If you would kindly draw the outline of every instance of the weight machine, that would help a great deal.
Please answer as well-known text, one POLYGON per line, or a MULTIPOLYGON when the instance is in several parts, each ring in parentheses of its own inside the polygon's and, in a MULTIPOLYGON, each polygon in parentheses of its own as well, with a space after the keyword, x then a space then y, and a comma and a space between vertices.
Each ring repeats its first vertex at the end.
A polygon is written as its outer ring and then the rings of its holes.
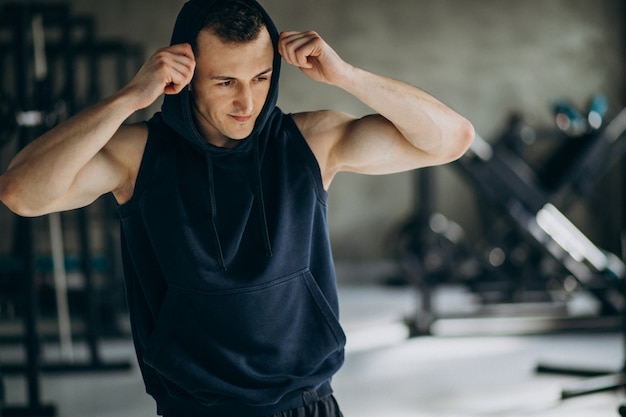
MULTIPOLYGON (((451 165, 474 185, 481 209, 483 232, 482 241, 469 243, 464 237, 462 228, 435 210, 432 203, 434 192, 434 168, 423 169, 418 177, 419 203, 415 216, 401 230, 401 261, 409 281, 419 289, 421 305, 414 317, 406 320, 412 336, 435 333, 436 325, 446 321, 484 324, 494 317, 500 321, 507 311, 513 314, 510 326, 499 327, 501 332, 509 332, 523 320, 522 332, 540 332, 567 329, 596 329, 606 326, 623 331, 625 363, 616 371, 560 367, 543 364, 537 365, 537 372, 595 377, 561 391, 562 399, 626 387, 626 265, 626 242, 622 241, 622 258, 598 247, 563 214, 580 198, 594 206, 593 191, 598 181, 626 154, 626 109, 622 109, 610 122, 604 125, 607 109, 600 97, 595 97, 585 119, 567 103, 558 102, 555 108, 557 123, 566 139, 541 170, 531 167, 523 157, 524 143, 531 133, 519 117, 511 117, 505 131, 492 145, 478 136, 467 154, 451 165), (440 316, 432 305, 433 292, 437 285, 451 282, 462 283, 481 296, 484 307, 474 314, 455 317, 440 316), (559 292, 567 297, 575 290, 582 290, 592 295, 599 305, 597 317, 569 317, 565 309, 545 308, 548 303, 561 308, 563 303, 553 298, 555 275, 559 277, 559 292), (498 294, 497 301, 508 303, 504 309, 494 302, 493 292, 498 294), (547 259, 553 267, 541 269, 547 259)), ((626 416, 626 406, 619 408, 620 415, 626 416)))
MULTIPOLYGON (((141 47, 126 42, 110 40, 104 41, 96 39, 94 20, 90 17, 72 15, 67 3, 24 3, 9 3, 0 8, 0 67, 13 76, 16 82, 7 88, 14 90, 12 95, 0 85, 0 146, 7 145, 14 139, 19 150, 48 129, 101 97, 101 66, 104 59, 115 59, 118 88, 123 85, 143 62, 141 47), (79 85, 84 78, 87 82, 82 95, 79 85)), ((53 416, 56 412, 54 405, 42 404, 39 379, 42 372, 120 371, 131 369, 128 361, 114 362, 102 360, 98 343, 101 336, 100 293, 96 287, 89 214, 86 209, 79 209, 68 215, 75 216, 78 229, 79 269, 83 277, 85 304, 85 338, 90 358, 85 362, 74 361, 72 347, 72 331, 69 311, 66 272, 67 258, 64 253, 61 217, 59 213, 48 216, 58 327, 62 359, 58 363, 44 362, 41 356, 41 335, 38 328, 41 288, 37 283, 40 261, 37 257, 34 224, 35 220, 18 216, 14 217, 12 253, 0 270, 0 285, 8 284, 17 298, 23 300, 22 310, 24 334, 19 340, 23 341, 26 353, 26 364, 0 364, 0 383, 3 374, 25 374, 28 388, 27 406, 8 405, 0 395, 0 416, 53 416)), ((113 275, 121 270, 116 244, 110 233, 117 228, 112 224, 113 218, 105 213, 106 249, 108 256, 106 273, 113 275)))
POLYGON ((413 318, 407 319, 412 335, 429 334, 442 325, 464 322, 466 328, 474 323, 485 327, 495 315, 499 323, 506 314, 516 318, 509 322, 511 329, 499 328, 504 333, 520 325, 523 332, 544 331, 571 328, 596 328, 602 325, 618 328, 624 299, 620 286, 626 270, 619 257, 598 247, 573 224, 563 212, 578 199, 590 199, 594 185, 625 152, 626 110, 622 110, 612 121, 601 128, 588 129, 579 141, 566 143, 577 147, 559 168, 562 176, 550 173, 551 184, 546 185, 511 143, 519 145, 521 136, 531 133, 518 117, 512 118, 505 131, 492 145, 478 136, 465 156, 451 165, 476 189, 482 234, 478 240, 469 242, 460 226, 436 211, 433 205, 435 168, 420 169, 418 180, 418 202, 415 214, 399 231, 400 262, 408 280, 419 289, 421 305, 413 318), (442 317, 433 307, 433 290, 442 283, 456 283, 464 285, 480 297, 483 307, 472 316, 442 317), (600 306, 598 317, 569 317, 563 301, 554 299, 555 292, 566 299, 576 289, 581 289, 592 295, 600 306))

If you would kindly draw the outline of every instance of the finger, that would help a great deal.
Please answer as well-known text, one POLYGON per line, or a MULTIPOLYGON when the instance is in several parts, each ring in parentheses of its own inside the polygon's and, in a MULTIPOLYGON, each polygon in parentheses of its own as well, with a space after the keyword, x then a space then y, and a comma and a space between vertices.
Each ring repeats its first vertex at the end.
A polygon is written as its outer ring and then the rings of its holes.
POLYGON ((193 50, 190 44, 188 43, 183 43, 179 44, 174 44, 164 49, 169 50, 173 53, 177 55, 182 55, 194 59, 194 55, 193 50))
POLYGON ((319 36, 314 32, 286 32, 281 35, 281 39, 279 45, 279 51, 288 63, 300 67, 309 68, 312 66, 308 58, 315 55, 318 47, 319 36))
POLYGON ((313 49, 312 46, 311 41, 315 39, 315 34, 310 32, 294 32, 285 35, 282 42, 284 53, 290 63, 299 66, 309 66, 307 59, 313 49))
POLYGON ((164 94, 177 94, 185 88, 185 87, 190 83, 182 81, 174 80, 165 85, 163 89, 164 94))
POLYGON ((189 71, 187 67, 179 66, 178 68, 172 67, 168 75, 168 80, 164 88, 164 93, 169 94, 176 94, 179 92, 191 82, 193 77, 193 71, 189 71))
POLYGON ((195 70, 195 57, 192 49, 190 45, 186 43, 187 44, 181 44, 173 45, 162 50, 162 54, 164 55, 164 59, 171 63, 172 65, 179 64, 191 71, 195 70))
POLYGON ((292 62, 290 51, 288 48, 288 44, 291 38, 295 32, 282 32, 279 37, 278 50, 280 54, 287 62, 291 64, 292 62))
POLYGON ((180 82, 190 82, 193 77, 194 72, 195 68, 195 63, 187 61, 180 61, 174 60, 171 64, 172 77, 177 77, 176 79, 180 82))
POLYGON ((181 45, 175 45, 176 47, 170 50, 171 58, 174 62, 182 65, 190 71, 193 71, 195 68, 195 57, 191 48, 189 44, 183 44, 181 45))
POLYGON ((179 84, 178 84, 173 83, 166 85, 163 91, 164 94, 169 95, 175 95, 182 91, 185 87, 187 85, 179 84))
POLYGON ((175 46, 164 48, 158 51, 154 58, 155 72, 162 81, 164 86, 163 89, 165 93, 173 94, 178 92, 192 80, 195 67, 195 62, 191 49, 183 46, 175 46))
POLYGON ((178 53, 172 51, 175 51, 169 48, 165 48, 157 51, 151 59, 149 64, 155 71, 168 73, 169 68, 175 68, 182 72, 192 72, 195 68, 195 61, 192 57, 178 53))

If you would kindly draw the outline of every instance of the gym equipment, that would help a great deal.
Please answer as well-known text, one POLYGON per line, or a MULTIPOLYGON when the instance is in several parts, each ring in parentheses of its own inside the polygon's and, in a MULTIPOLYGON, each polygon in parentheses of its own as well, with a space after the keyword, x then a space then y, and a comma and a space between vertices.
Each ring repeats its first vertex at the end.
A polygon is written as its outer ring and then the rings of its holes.
MULTIPOLYGON (((21 264, 21 277, 24 287, 25 306, 28 311, 24 318, 24 322, 26 334, 25 343, 27 362, 26 372, 28 391, 28 405, 24 407, 3 406, 3 412, 4 416, 23 415, 53 416, 57 413, 53 405, 44 405, 41 401, 39 376, 41 367, 38 336, 36 319, 38 315, 37 291, 35 287, 33 227, 32 220, 19 217, 16 222, 14 233, 14 250, 18 253, 21 264)), ((17 7, 10 9, 6 6, 3 12, 7 24, 12 26, 15 45, 15 74, 17 90, 17 102, 26 108, 34 106, 33 98, 29 93, 29 81, 26 69, 30 67, 28 53, 30 49, 26 34, 32 30, 33 16, 26 7, 17 7)), ((19 148, 24 147, 36 134, 31 127, 24 126, 19 127, 18 136, 19 148)))
POLYGON ((61 354, 62 359, 69 362, 74 362, 74 355, 71 331, 71 323, 67 291, 67 276, 65 266, 63 243, 63 236, 60 213, 53 213, 48 216, 49 222, 51 246, 52 250, 53 270, 58 323, 61 354))
MULTIPOLYGON (((94 20, 89 17, 73 16, 67 4, 55 3, 16 2, 0 6, 0 30, 8 30, 12 40, 8 45, 0 44, 0 69, 12 63, 16 82, 11 86, 15 91, 0 94, 0 119, 3 123, 0 139, 7 141, 15 135, 18 148, 24 147, 33 139, 80 109, 100 99, 101 67, 103 59, 115 59, 118 88, 127 81, 143 62, 142 50, 138 46, 119 41, 100 41, 96 37, 94 20), (79 80, 87 80, 86 88, 79 88, 79 80)), ((26 348, 26 360, 24 364, 0 364, 2 374, 22 374, 26 376, 29 391, 26 406, 16 406, 0 403, 0 414, 4 416, 51 416, 56 413, 55 407, 41 403, 39 377, 42 372, 123 371, 130 369, 130 361, 111 362, 102 360, 98 341, 102 337, 104 293, 120 297, 115 302, 124 307, 123 291, 113 289, 114 282, 107 288, 96 287, 89 214, 86 208, 63 215, 57 214, 48 216, 54 281, 56 314, 62 355, 59 363, 43 362, 40 356, 40 335, 38 327, 41 288, 35 285, 39 263, 35 253, 34 220, 15 216, 13 234, 13 252, 9 263, 11 267, 0 270, 7 282, 23 284, 17 293, 26 300, 22 309, 24 324, 24 337, 18 339, 26 348), (63 248, 62 217, 75 217, 78 230, 79 266, 84 285, 82 294, 85 299, 85 339, 89 353, 89 361, 80 363, 74 360, 67 285, 64 267, 68 260, 63 248)), ((111 248, 118 246, 112 241, 113 218, 105 213, 106 246, 111 252, 109 263, 114 265, 120 262, 111 248)))
MULTIPOLYGON (((15 135, 17 127, 16 116, 17 110, 14 99, 3 87, 0 82, 0 148, 8 143, 15 135)), ((3 58, 9 55, 10 45, 0 43, 0 68, 4 68, 6 65, 3 58)), ((8 20, 4 15, 0 15, 0 39, 4 34, 2 28, 8 26, 8 20)))
MULTIPOLYGON (((586 118, 561 104, 555 108, 557 115, 564 114, 573 120, 593 120, 576 130, 577 137, 585 137, 586 146, 577 148, 574 156, 561 167, 562 177, 547 185, 520 155, 519 147, 527 133, 518 118, 512 118, 504 134, 492 145, 478 136, 467 154, 451 165, 475 186, 481 208, 483 235, 479 241, 468 243, 461 228, 433 208, 433 169, 419 171, 419 203, 415 215, 399 234, 400 259, 408 280, 420 289, 421 307, 407 322, 412 335, 430 334, 435 330, 463 322, 464 329, 477 320, 479 326, 495 325, 495 321, 489 322, 495 311, 499 323, 507 315, 515 317, 515 324, 524 332, 535 332, 569 328, 596 328, 608 325, 612 328, 618 326, 624 298, 620 286, 626 272, 623 261, 613 254, 599 248, 568 219, 562 210, 578 198, 588 198, 597 180, 625 153, 626 110, 622 110, 607 126, 598 125, 598 120, 605 120, 606 110, 602 100, 595 97, 590 108, 596 116, 586 118), (441 317, 433 310, 432 291, 442 283, 459 283, 468 287, 482 298, 483 308, 474 314, 471 321, 468 317, 441 317), (558 287, 565 297, 578 287, 592 295, 600 305, 598 317, 568 317, 563 301, 554 299, 553 294, 558 287), (530 311, 533 317, 523 317, 530 311)), ((515 331, 511 320, 507 329, 500 327, 499 331, 515 331)))
MULTIPOLYGON (((510 333, 512 325, 525 332, 537 332, 571 328, 579 329, 619 328, 623 333, 626 358, 626 236, 622 234, 622 258, 599 248, 566 217, 563 211, 579 199, 591 202, 595 184, 626 152, 626 108, 622 110, 606 125, 607 106, 602 96, 594 96, 585 117, 570 105, 561 101, 554 106, 557 127, 566 137, 566 143, 557 149, 557 154, 563 158, 553 158, 539 176, 521 156, 527 133, 519 117, 511 117, 507 130, 493 146, 478 136, 468 153, 454 164, 475 186, 483 209, 484 241, 470 245, 463 237, 462 229, 435 211, 432 205, 432 171, 428 170, 420 182, 421 204, 404 238, 402 259, 410 281, 421 290, 422 309, 407 321, 412 337, 431 333, 442 322, 458 320, 464 326, 477 321, 479 326, 490 325, 490 312, 502 320, 505 311, 514 312, 514 320, 498 330, 510 333), (561 293, 566 294, 580 288, 594 296, 600 306, 597 319, 576 317, 571 318, 556 310, 538 315, 536 305, 532 305, 533 317, 520 321, 525 310, 516 307, 528 304, 529 284, 527 279, 516 282, 515 277, 520 271, 523 275, 534 274, 534 283, 542 285, 544 295, 554 291, 554 275, 561 275, 561 293), (434 311, 431 300, 433 289, 442 282, 462 282, 480 295, 485 295, 485 275, 492 279, 486 284, 508 302, 517 305, 509 309, 486 308, 470 317, 441 317, 434 311), (545 272, 531 265, 544 265, 547 258, 556 267, 545 272), (511 269, 504 268, 509 262, 511 269)), ((561 390, 563 399, 626 387, 626 359, 619 370, 615 371, 560 367, 540 363, 535 371, 593 377, 561 390)), ((622 417, 626 416, 626 405, 617 410, 622 417)), ((490 301, 488 296, 483 296, 483 301, 490 301)))
POLYGON ((17 126, 16 110, 12 99, 8 95, 8 94, 0 90, 0 147, 12 139, 15 134, 17 126))
MULTIPOLYGON (((595 393, 620 389, 626 387, 626 305, 622 305, 621 312, 621 329, 623 341, 624 358, 620 369, 616 370, 585 369, 581 368, 557 366, 544 364, 537 365, 536 372, 580 376, 589 378, 561 390, 561 399, 567 399, 595 393)), ((622 303, 626 300, 626 283, 622 280, 616 284, 623 298, 622 303)), ((621 238, 622 246, 622 259, 626 259, 626 233, 623 233, 621 238)), ((626 417, 626 406, 621 406, 618 411, 622 417, 626 417)))
MULTIPOLYGON (((48 216, 50 235, 50 239, 54 269, 53 273, 54 277, 58 327, 62 359, 72 362, 74 358, 73 353, 73 347, 71 333, 71 322, 69 310, 67 290, 67 278, 64 263, 63 235, 61 223, 61 217, 59 213, 53 213, 48 216)), ((39 14, 32 17, 33 61, 35 83, 38 84, 44 83, 48 75, 47 60, 45 48, 45 30, 43 26, 43 17, 39 14)))

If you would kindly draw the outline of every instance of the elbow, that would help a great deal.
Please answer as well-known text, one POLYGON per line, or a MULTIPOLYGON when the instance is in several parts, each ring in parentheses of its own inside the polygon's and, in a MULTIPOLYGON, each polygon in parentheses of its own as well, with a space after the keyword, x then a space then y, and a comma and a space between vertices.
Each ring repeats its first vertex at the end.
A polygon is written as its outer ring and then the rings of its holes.
POLYGON ((24 217, 35 217, 41 214, 27 205, 18 191, 18 187, 15 183, 11 182, 4 176, 0 176, 0 200, 9 210, 18 215, 24 217))
POLYGON ((15 212, 15 198, 12 192, 11 193, 11 188, 9 183, 5 175, 0 175, 0 201, 11 211, 15 212))
POLYGON ((21 203, 20 199, 14 191, 14 187, 9 184, 0 177, 0 202, 5 205, 8 209, 14 213, 22 216, 26 216, 26 209, 21 203))
POLYGON ((450 162, 454 161, 462 157, 469 149, 474 140, 475 132, 473 125, 470 121, 462 117, 455 126, 455 130, 451 134, 451 138, 452 138, 448 156, 450 162))

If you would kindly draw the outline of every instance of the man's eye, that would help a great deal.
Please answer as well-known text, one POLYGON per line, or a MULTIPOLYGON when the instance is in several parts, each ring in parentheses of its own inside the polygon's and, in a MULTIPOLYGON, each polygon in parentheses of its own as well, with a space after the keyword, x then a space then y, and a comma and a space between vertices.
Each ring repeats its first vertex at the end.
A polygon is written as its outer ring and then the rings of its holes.
POLYGON ((259 77, 255 79, 257 80, 255 81, 260 82, 267 81, 268 79, 268 77, 259 77))
POLYGON ((231 80, 227 80, 229 81, 225 81, 218 84, 221 86, 227 87, 231 85, 232 85, 233 81, 231 80))

